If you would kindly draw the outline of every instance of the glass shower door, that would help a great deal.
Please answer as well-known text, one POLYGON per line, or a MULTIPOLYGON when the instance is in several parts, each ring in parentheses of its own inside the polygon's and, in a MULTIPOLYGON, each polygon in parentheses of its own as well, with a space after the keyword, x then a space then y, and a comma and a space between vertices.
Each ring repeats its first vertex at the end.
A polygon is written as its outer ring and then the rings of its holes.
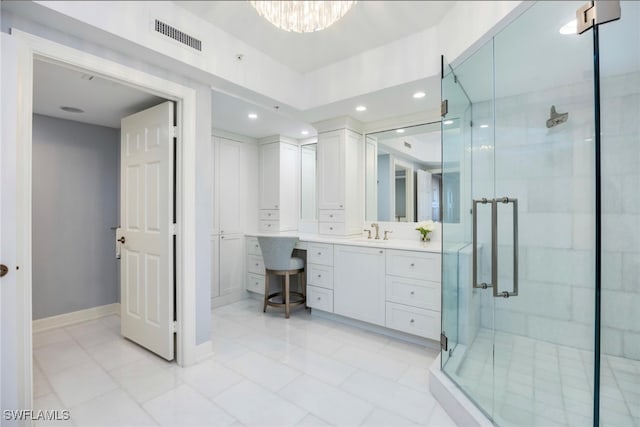
MULTIPOLYGON (((458 257, 458 270, 443 267, 443 329, 448 326, 444 312, 452 309, 448 294, 457 280, 458 347, 443 368, 497 425, 591 425, 593 412, 595 241, 594 103, 593 34, 563 34, 559 30, 575 17, 579 3, 569 2, 537 2, 461 64, 454 67, 452 72, 470 100, 472 130, 467 162, 460 161, 469 191, 463 195, 468 203, 460 224, 474 225, 465 240, 450 227, 443 223, 443 258, 449 256, 445 248, 465 241, 472 251, 466 275, 458 257), (460 333, 462 324, 471 325, 465 338, 460 333), (461 304, 464 294, 469 295, 468 304, 461 304)), ((446 116, 443 122, 443 164, 447 156, 446 116)), ((455 93, 444 77, 443 97, 455 93)))
POLYGON ((640 307, 640 96, 640 1, 621 1, 621 20, 603 25, 599 29, 599 37, 601 108, 602 222, 602 255, 601 324, 600 413, 600 425, 640 426, 640 323, 638 316, 640 307))
POLYGON ((468 205, 470 185, 471 103, 453 70, 443 58, 442 94, 442 98, 447 100, 442 122, 442 155, 443 159, 442 176, 442 221, 443 233, 448 239, 443 240, 442 257, 443 278, 442 291, 442 323, 443 337, 448 343, 442 348, 441 361, 443 369, 452 375, 457 371, 457 364, 453 357, 458 352, 457 348, 460 343, 460 332, 465 333, 465 324, 467 320, 459 309, 466 290, 464 279, 469 270, 464 268, 470 252, 470 219, 468 213, 468 205))

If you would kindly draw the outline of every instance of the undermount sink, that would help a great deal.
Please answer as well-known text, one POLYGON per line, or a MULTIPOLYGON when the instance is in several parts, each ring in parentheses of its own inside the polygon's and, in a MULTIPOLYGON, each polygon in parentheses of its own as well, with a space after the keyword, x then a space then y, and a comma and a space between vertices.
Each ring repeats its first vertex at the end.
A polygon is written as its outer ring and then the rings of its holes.
POLYGON ((373 238, 369 239, 365 237, 360 237, 362 238, 358 238, 354 239, 354 241, 362 243, 375 244, 385 244, 390 241, 388 240, 379 239, 377 240, 373 238))

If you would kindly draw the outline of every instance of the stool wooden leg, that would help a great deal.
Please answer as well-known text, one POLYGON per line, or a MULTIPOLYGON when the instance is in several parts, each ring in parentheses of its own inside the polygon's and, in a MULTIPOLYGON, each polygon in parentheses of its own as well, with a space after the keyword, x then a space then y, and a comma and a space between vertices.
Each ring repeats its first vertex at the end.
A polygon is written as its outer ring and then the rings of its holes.
POLYGON ((265 272, 265 286, 264 299, 263 312, 266 312, 268 297, 270 288, 269 283, 269 274, 266 270, 265 272))
POLYGON ((290 274, 287 272, 285 275, 285 287, 284 291, 285 303, 285 317, 288 319, 290 316, 290 274))
POLYGON ((306 274, 304 270, 300 273, 302 275, 300 283, 301 283, 301 292, 303 295, 305 302, 305 308, 309 308, 307 307, 306 298, 306 274))

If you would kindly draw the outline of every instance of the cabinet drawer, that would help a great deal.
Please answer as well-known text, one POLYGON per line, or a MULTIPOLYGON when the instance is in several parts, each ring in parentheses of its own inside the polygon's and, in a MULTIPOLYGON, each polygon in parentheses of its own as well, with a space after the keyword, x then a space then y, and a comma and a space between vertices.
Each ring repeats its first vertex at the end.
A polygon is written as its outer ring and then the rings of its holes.
POLYGON ((317 286, 329 289, 333 289, 333 267, 324 265, 308 264, 307 267, 307 283, 317 286))
POLYGON ((343 223, 321 222, 319 222, 319 234, 330 235, 345 235, 345 224, 343 223))
POLYGON ((251 273, 263 275, 265 273, 265 269, 264 262, 262 256, 252 255, 248 255, 248 271, 251 273))
POLYGON ((261 251, 257 237, 247 237, 247 242, 246 240, 247 248, 247 252, 248 254, 261 256, 261 251))
POLYGON ((435 253, 394 250, 387 250, 386 271, 388 275, 440 282, 441 278, 441 271, 440 254, 435 253))
POLYGON ((386 276, 386 300, 388 301, 426 309, 440 311, 441 299, 440 283, 392 276, 386 276))
POLYGON ((434 340, 439 340, 441 330, 440 323, 441 316, 439 311, 428 310, 387 302, 386 305, 386 327, 434 340))
POLYGON ((264 295, 264 288, 265 282, 264 284, 265 279, 263 275, 260 275, 252 273, 248 273, 247 278, 248 276, 247 285, 247 290, 256 293, 264 295))
POLYGON ((326 289, 313 286, 309 285, 307 288, 307 306, 313 308, 329 312, 333 312, 333 291, 326 289))
POLYGON ((345 215, 344 210, 319 210, 319 222, 344 222, 345 215))
POLYGON ((279 210, 273 209, 274 210, 268 209, 270 210, 264 209, 260 209, 259 214, 259 220, 279 220, 279 210))
POLYGON ((274 221, 268 220, 260 220, 259 223, 259 231, 267 233, 271 232, 275 232, 274 233, 279 231, 279 221, 275 220, 274 221))
POLYGON ((333 244, 309 243, 307 251, 307 262, 311 264, 318 264, 332 266, 333 264, 333 244))

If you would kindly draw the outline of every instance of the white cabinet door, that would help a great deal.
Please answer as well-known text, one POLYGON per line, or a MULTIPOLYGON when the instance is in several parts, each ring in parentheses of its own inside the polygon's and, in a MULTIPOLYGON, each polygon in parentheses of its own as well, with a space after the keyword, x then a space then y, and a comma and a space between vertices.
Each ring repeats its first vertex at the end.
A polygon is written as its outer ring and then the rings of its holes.
POLYGON ((259 149, 260 175, 260 200, 259 209, 279 209, 280 177, 280 144, 275 143, 261 145, 259 149))
POLYGON ((385 325, 385 253, 383 249, 350 246, 334 245, 334 312, 344 316, 383 326, 385 325))
POLYGON ((244 239, 244 235, 225 235, 220 237, 220 255, 219 259, 220 273, 220 296, 229 294, 236 290, 243 288, 243 282, 245 275, 245 267, 244 262, 245 256, 244 239))
POLYGON ((377 209, 378 190, 377 161, 377 141, 374 137, 367 136, 365 150, 365 201, 366 205, 365 210, 365 219, 374 220, 378 220, 377 209))
POLYGON ((364 146, 361 135, 348 129, 345 133, 344 152, 344 161, 342 164, 342 175, 343 185, 342 202, 346 209, 345 220, 345 234, 360 234, 362 231, 362 220, 364 217, 364 206, 363 202, 364 184, 364 146))
POLYGON ((243 232, 243 223, 244 213, 241 207, 241 198, 244 192, 241 186, 241 165, 242 143, 221 138, 218 152, 219 154, 218 171, 217 176, 219 193, 218 206, 220 222, 220 234, 235 234, 243 232))
POLYGON ((297 230, 300 213, 300 151, 299 147, 289 144, 280 144, 280 192, 279 196, 280 226, 280 231, 297 230))
POLYGON ((318 205, 319 209, 343 209, 345 201, 345 179, 344 172, 345 168, 344 149, 344 138, 345 130, 322 133, 319 134, 317 151, 318 165, 318 205))

